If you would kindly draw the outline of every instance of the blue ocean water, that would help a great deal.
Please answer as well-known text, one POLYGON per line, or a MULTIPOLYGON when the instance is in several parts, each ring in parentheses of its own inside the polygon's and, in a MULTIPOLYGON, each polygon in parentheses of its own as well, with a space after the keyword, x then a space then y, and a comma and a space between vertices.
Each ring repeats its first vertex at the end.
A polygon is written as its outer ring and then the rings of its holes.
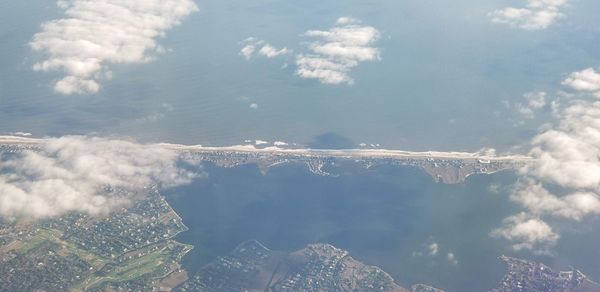
POLYGON ((377 143, 387 148, 414 150, 477 150, 483 147, 506 149, 525 144, 545 120, 523 121, 514 108, 508 109, 503 104, 522 102, 524 92, 562 89, 560 83, 567 73, 595 65, 600 56, 596 40, 600 29, 594 13, 600 4, 594 1, 581 1, 564 9, 567 16, 550 30, 529 32, 491 23, 487 13, 509 4, 502 0, 479 1, 465 0, 453 1, 452 5, 443 5, 436 1, 408 0, 404 1, 372 0, 290 2, 273 0, 245 1, 198 0, 199 12, 192 15, 157 41, 168 50, 146 64, 107 64, 113 73, 113 80, 102 82, 102 90, 97 94, 78 96, 63 96, 53 93, 52 86, 62 73, 33 72, 32 65, 45 58, 42 54, 32 52, 28 44, 43 22, 60 18, 63 12, 52 1, 35 0, 31 1, 2 1, 0 8, 0 133, 23 131, 38 135, 89 134, 127 136, 144 141, 213 145, 238 144, 246 139, 279 140, 306 144, 319 134, 334 132, 355 142, 377 143), (277 59, 254 59, 249 62, 240 56, 241 41, 251 36, 263 39, 278 47, 287 47, 296 53, 305 53, 307 40, 303 33, 311 29, 328 30, 340 16, 350 16, 378 29, 382 36, 377 46, 381 51, 381 61, 363 63, 349 74, 357 81, 351 86, 330 86, 295 77, 294 54, 277 59), (258 109, 250 109, 250 103, 257 103, 258 109))

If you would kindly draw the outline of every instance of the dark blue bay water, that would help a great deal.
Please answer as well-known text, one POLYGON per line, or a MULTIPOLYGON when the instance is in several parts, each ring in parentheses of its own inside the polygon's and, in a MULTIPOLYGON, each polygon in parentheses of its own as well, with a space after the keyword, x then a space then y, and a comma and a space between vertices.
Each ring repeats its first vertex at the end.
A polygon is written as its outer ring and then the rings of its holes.
POLYGON ((371 171, 352 169, 335 178, 312 175, 304 166, 295 165, 278 167, 263 176, 254 165, 227 169, 209 166, 205 168, 210 174, 210 178, 173 191, 167 195, 174 208, 180 213, 190 230, 180 235, 178 239, 183 242, 193 244, 195 248, 184 261, 184 266, 191 271, 195 271, 216 257, 227 253, 244 240, 257 239, 272 249, 293 251, 309 243, 325 242, 350 251, 352 256, 368 264, 380 266, 389 273, 402 285, 424 282, 453 291, 481 291, 493 287, 503 275, 505 267, 496 259, 500 254, 512 252, 507 244, 490 238, 489 231, 497 227, 505 216, 517 211, 506 199, 506 188, 501 187, 499 193, 489 192, 490 185, 509 186, 516 178, 510 173, 471 177, 466 184, 448 185, 434 183, 430 177, 418 169, 410 168, 381 167, 371 171), (428 245, 438 243, 438 255, 430 255, 428 245), (448 260, 448 253, 453 253, 458 261, 455 265, 448 260))

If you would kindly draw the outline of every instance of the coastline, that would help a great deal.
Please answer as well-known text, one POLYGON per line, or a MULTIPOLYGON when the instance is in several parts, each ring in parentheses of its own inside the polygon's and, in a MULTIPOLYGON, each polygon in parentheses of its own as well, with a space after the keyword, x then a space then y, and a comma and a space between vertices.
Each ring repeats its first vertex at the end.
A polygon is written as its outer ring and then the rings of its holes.
MULTIPOLYGON (((211 146, 174 144, 170 143, 156 143, 154 144, 148 144, 180 152, 222 152, 267 154, 278 155, 289 155, 323 157, 331 157, 350 158, 354 157, 367 158, 392 158, 439 159, 478 159, 484 161, 528 161, 534 159, 528 156, 515 154, 503 155, 496 155, 482 152, 438 151, 410 151, 391 149, 321 149, 299 148, 285 148, 277 146, 271 146, 258 148, 253 145, 211 146)), ((35 146, 44 144, 48 139, 13 136, 0 136, 0 145, 23 146, 35 146)))

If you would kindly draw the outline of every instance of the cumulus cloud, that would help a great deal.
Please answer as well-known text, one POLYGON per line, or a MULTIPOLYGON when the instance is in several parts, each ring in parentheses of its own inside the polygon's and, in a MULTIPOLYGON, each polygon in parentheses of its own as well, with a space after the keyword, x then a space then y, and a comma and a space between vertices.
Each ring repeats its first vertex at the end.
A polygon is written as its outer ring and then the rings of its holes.
MULTIPOLYGON (((380 60, 380 49, 374 46, 380 38, 380 34, 378 30, 370 26, 362 25, 359 20, 348 17, 340 17, 331 29, 325 31, 319 30, 309 30, 303 35, 314 40, 307 43, 306 51, 295 55, 296 75, 302 78, 315 79, 324 84, 338 85, 343 84, 353 84, 354 80, 350 76, 350 72, 363 62, 380 60)), ((258 57, 274 58, 290 54, 294 52, 286 47, 280 49, 261 39, 250 37, 242 42, 243 47, 238 54, 248 60, 258 57)), ((287 68, 289 64, 285 63, 282 68, 287 68)))
POLYGON ((492 236, 505 238, 512 241, 517 242, 512 246, 515 251, 526 249, 531 250, 537 253, 545 253, 548 251, 548 247, 556 243, 559 237, 547 223, 538 218, 533 218, 522 212, 521 214, 510 217, 504 220, 505 227, 492 231, 492 236))
POLYGON ((41 32, 35 34, 30 43, 31 49, 44 53, 48 58, 34 65, 33 69, 37 71, 58 71, 66 75, 55 83, 54 90, 64 95, 96 93, 100 90, 100 81, 113 78, 109 68, 109 64, 119 64, 142 63, 151 60, 150 54, 160 52, 165 49, 158 45, 156 39, 165 35, 168 30, 177 25, 187 16, 198 9, 192 0, 135 0, 131 1, 111 0, 71 0, 69 1, 58 1, 59 7, 65 10, 65 17, 41 24, 41 32))
POLYGON ((568 0, 526 0, 525 8, 507 7, 496 10, 489 14, 493 22, 506 24, 528 30, 537 30, 546 29, 564 15, 561 10, 568 2, 568 0))
POLYGON ((373 27, 363 25, 357 20, 347 17, 343 17, 338 19, 335 26, 329 30, 325 31, 317 30, 306 31, 305 36, 319 39, 308 44, 309 53, 296 55, 296 63, 297 67, 296 74, 303 78, 317 79, 324 84, 353 84, 354 80, 349 75, 350 71, 362 62, 380 60, 380 50, 374 46, 380 37, 379 31, 373 27))
POLYGON ((529 107, 525 106, 522 104, 517 104, 516 107, 517 110, 520 115, 527 119, 534 119, 535 115, 534 110, 529 107))
POLYGON ((33 219, 37 219, 60 216, 68 212, 81 212, 94 216, 107 214, 116 209, 126 206, 144 193, 143 188, 155 184, 170 187, 188 183, 200 174, 191 172, 178 167, 178 153, 156 146, 135 144, 134 142, 77 136, 70 136, 45 140, 39 151, 27 150, 12 156, 5 156, 0 164, 0 216, 33 219))
POLYGON ((523 96, 527 103, 517 103, 515 106, 516 110, 525 118, 530 119, 534 119, 536 111, 546 106, 546 100, 547 92, 531 92, 527 93, 523 96))
POLYGON ((447 259, 450 263, 454 265, 458 265, 459 262, 454 253, 450 252, 447 255, 447 259))
POLYGON ((286 48, 278 49, 268 44, 266 44, 259 50, 259 54, 268 58, 272 58, 276 57, 290 53, 290 52, 291 51, 286 48))
POLYGON ((531 92, 524 95, 524 98, 528 101, 528 105, 529 107, 534 109, 538 109, 542 108, 546 106, 546 99, 547 93, 545 92, 531 92))
MULTIPOLYGON (((553 108, 558 119, 556 125, 546 128, 532 140, 529 155, 534 159, 519 171, 523 177, 510 198, 524 208, 525 214, 507 219, 506 226, 494 233, 511 240, 522 241, 515 246, 519 249, 529 249, 540 248, 557 240, 558 236, 544 220, 551 218, 555 220, 581 220, 587 216, 600 216, 600 102, 593 98, 587 98, 586 94, 595 94, 600 87, 595 87, 596 73, 592 68, 573 73, 562 83, 581 93, 580 99, 571 99, 565 108, 553 108)), ((533 104, 542 106, 542 102, 532 98, 533 104)))
POLYGON ((563 196, 556 196, 549 191, 540 183, 536 183, 530 180, 526 183, 518 187, 516 192, 511 197, 512 200, 518 202, 530 212, 538 216, 549 214, 555 216, 576 220, 580 220, 585 216, 591 214, 600 214, 600 199, 596 194, 588 192, 576 192, 563 196))
POLYGON ((260 56, 268 58, 273 58, 285 55, 292 53, 292 51, 285 47, 281 49, 275 47, 263 40, 252 37, 245 39, 242 45, 244 45, 240 51, 240 55, 244 57, 247 60, 249 60, 256 56, 260 56))
POLYGON ((429 255, 434 256, 438 254, 439 250, 439 246, 436 242, 432 243, 428 246, 429 255))
POLYGON ((530 154, 537 159, 525 168, 523 172, 536 178, 566 188, 592 190, 596 191, 600 185, 600 102, 579 101, 562 111, 562 119, 558 126, 540 134, 532 141, 533 147, 530 154))
POLYGON ((594 93, 598 97, 600 97, 600 74, 596 72, 593 68, 589 68, 584 70, 576 72, 571 73, 567 79, 563 81, 563 84, 568 86, 574 89, 574 90, 594 93))
POLYGON ((244 57, 246 60, 250 60, 254 54, 254 53, 256 50, 256 46, 251 44, 246 44, 240 51, 240 55, 244 57))

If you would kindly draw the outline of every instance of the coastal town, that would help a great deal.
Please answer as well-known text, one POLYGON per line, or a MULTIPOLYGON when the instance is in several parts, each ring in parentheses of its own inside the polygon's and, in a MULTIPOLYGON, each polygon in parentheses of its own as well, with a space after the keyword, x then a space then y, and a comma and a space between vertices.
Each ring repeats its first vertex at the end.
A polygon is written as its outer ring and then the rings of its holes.
POLYGON ((144 198, 130 208, 121 210, 104 218, 96 218, 77 213, 72 213, 58 218, 32 222, 26 222, 18 220, 0 220, 0 291, 104 291, 108 290, 129 291, 170 290, 182 282, 180 260, 193 247, 172 240, 176 235, 188 229, 181 219, 154 187, 147 189, 144 198))
MULTIPOLYGON (((420 152, 414 152, 398 150, 374 149, 318 149, 296 148, 278 144, 280 146, 249 143, 244 145, 215 147, 195 146, 161 143, 156 146, 179 152, 183 160, 209 162, 221 167, 232 167, 249 164, 256 164, 263 174, 267 173, 270 168, 287 164, 303 164, 314 174, 324 176, 336 176, 336 168, 342 166, 353 166, 365 169, 369 169, 384 165, 417 167, 421 169, 431 176, 436 182, 451 184, 463 183, 469 176, 480 174, 490 174, 505 170, 516 170, 531 162, 532 158, 524 155, 508 155, 502 156, 482 151, 474 153, 458 152, 438 152, 434 151, 420 152)), ((44 145, 44 139, 7 136, 0 136, 0 152, 9 153, 16 153, 27 150, 35 151, 44 145)))
POLYGON ((300 250, 290 253, 270 250, 254 239, 241 244, 228 255, 220 257, 200 271, 191 279, 175 290, 181 292, 198 291, 367 291, 414 292, 421 291, 438 292, 442 290, 421 284, 415 285, 409 289, 397 285, 391 276, 379 268, 366 265, 352 258, 348 251, 340 249, 328 244, 311 244, 300 250))

